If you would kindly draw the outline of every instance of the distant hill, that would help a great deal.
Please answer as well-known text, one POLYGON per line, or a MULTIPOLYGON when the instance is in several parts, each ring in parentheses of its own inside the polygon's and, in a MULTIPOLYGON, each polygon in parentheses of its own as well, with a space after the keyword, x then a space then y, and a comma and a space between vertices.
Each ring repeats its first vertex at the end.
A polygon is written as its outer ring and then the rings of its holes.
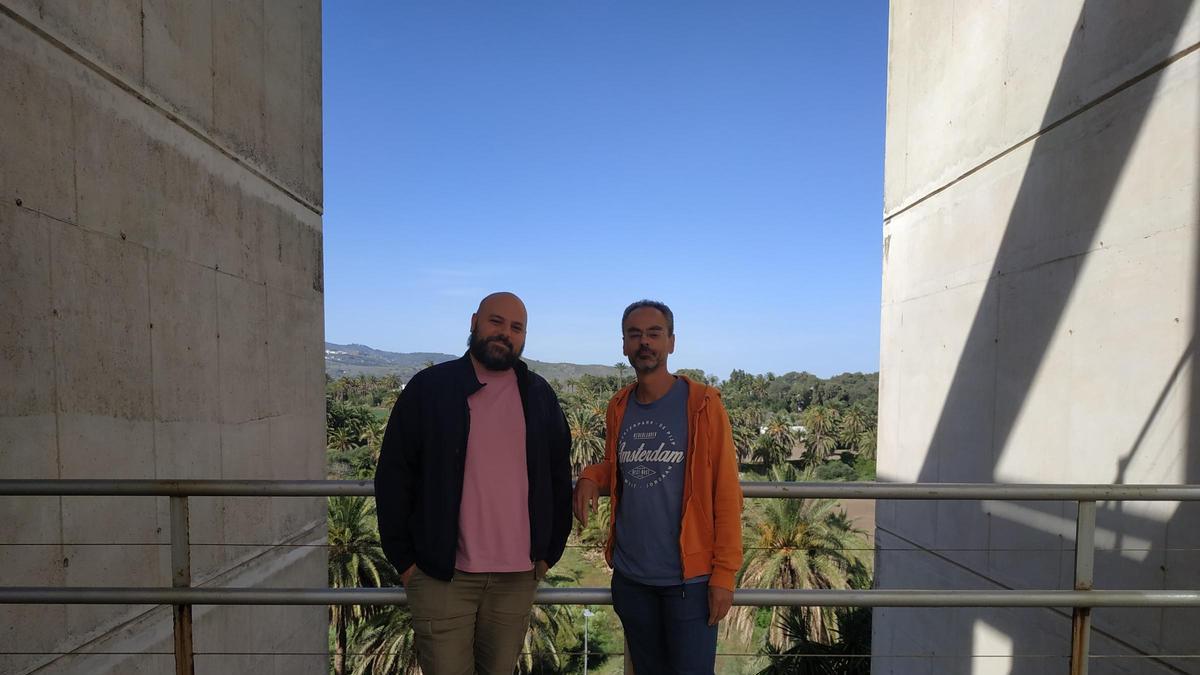
MULTIPOLYGON (((379 350, 360 344, 341 345, 332 343, 325 343, 326 374, 334 378, 346 376, 396 374, 405 382, 430 362, 439 363, 461 356, 442 353, 398 353, 379 350)), ((524 359, 532 370, 547 379, 563 381, 576 378, 583 374, 602 376, 618 374, 614 366, 543 362, 530 359, 524 359)))

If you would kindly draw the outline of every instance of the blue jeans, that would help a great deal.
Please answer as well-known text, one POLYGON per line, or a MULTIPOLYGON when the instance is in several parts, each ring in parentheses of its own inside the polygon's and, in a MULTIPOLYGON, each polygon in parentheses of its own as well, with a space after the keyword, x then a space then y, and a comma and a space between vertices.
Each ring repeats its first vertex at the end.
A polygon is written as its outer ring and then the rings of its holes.
POLYGON ((622 622, 627 643, 635 670, 640 675, 712 675, 714 671, 717 639, 717 626, 708 626, 708 583, 704 582, 670 586, 649 586, 633 581, 614 570, 611 585, 614 608, 622 622))

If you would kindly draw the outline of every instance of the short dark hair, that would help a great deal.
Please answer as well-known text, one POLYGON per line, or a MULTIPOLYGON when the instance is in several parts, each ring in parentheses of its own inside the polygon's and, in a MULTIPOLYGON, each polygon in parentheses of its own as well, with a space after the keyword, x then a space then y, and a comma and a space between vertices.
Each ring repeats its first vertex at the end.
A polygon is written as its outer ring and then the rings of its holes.
POLYGON ((648 307, 660 311, 666 319, 668 336, 673 336, 674 332, 674 320, 672 311, 666 304, 661 302, 647 299, 643 299, 630 304, 624 311, 621 322, 621 330, 623 335, 624 329, 624 324, 631 313, 639 309, 648 307))

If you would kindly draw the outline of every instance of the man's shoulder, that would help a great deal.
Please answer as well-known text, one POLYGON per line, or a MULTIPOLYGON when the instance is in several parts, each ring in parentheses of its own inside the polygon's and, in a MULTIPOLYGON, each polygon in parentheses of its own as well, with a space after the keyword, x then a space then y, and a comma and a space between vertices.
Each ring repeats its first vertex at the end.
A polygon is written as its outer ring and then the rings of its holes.
POLYGON ((688 397, 689 401, 697 405, 701 404, 712 405, 723 407, 720 389, 707 383, 696 381, 681 375, 688 385, 688 397))
POLYGON ((728 415, 723 403, 720 390, 716 387, 708 384, 690 381, 692 388, 689 394, 689 410, 698 410, 700 423, 706 426, 720 424, 723 419, 727 419, 728 415))

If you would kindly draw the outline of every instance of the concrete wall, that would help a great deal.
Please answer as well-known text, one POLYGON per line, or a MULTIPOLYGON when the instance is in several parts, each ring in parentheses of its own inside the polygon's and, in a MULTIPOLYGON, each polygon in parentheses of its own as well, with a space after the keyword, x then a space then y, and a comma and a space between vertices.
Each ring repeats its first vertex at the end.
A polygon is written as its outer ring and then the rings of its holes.
MULTIPOLYGON (((886 154, 879 464, 881 480, 947 482, 1200 483, 1200 372, 1195 364, 1200 252, 1200 2, 895 0, 891 7, 886 154)), ((1075 505, 1052 503, 879 503, 877 581, 882 588, 1072 588, 1075 505)), ((874 673, 1065 673, 1070 613, 1050 610, 887 610, 875 612, 874 673)), ((1200 588, 1200 504, 1101 504, 1095 581, 1098 588, 1200 588)), ((1091 653, 1132 657, 1093 659, 1091 673, 1200 673, 1200 660, 1152 660, 1141 655, 1200 653, 1196 627, 1200 611, 1097 610, 1091 653)))
MULTIPOLYGON (((318 0, 109 0, 0 0, 0 476, 7 478, 136 478, 319 479, 324 477, 321 89, 320 7, 318 0)), ((0 585, 170 586, 167 500, 151 498, 52 498, 0 498, 0 585)), ((199 584, 321 586, 326 583, 324 548, 270 544, 321 544, 325 535, 323 499, 192 499, 193 577, 199 584)), ((170 652, 170 613, 147 607, 95 606, 0 607, 0 673, 157 673, 171 670, 169 656, 95 656, 96 652, 170 652)), ((303 657, 200 657, 197 672, 326 672, 326 609, 314 608, 205 608, 197 612, 196 647, 199 652, 297 651, 317 654, 303 657)))

